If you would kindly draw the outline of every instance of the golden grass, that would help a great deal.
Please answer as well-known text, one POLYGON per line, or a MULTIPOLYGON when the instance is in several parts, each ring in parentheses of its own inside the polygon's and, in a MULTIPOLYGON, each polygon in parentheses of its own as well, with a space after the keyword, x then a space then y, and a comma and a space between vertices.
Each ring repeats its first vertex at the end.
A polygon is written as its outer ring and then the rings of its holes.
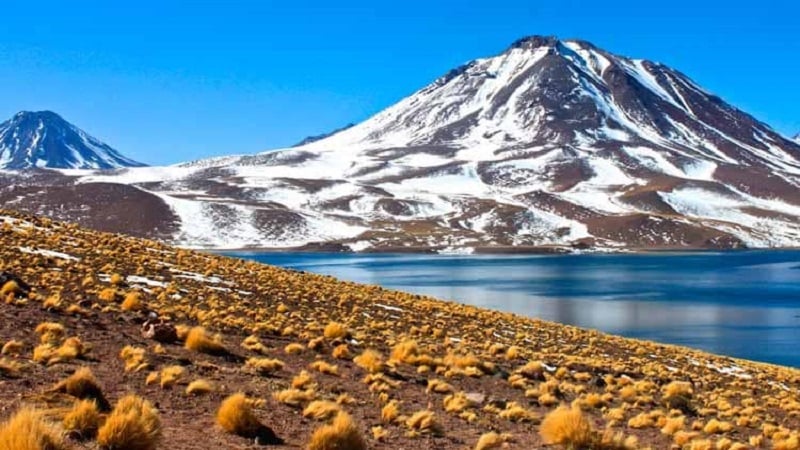
POLYGON ((337 366, 328 363, 322 360, 313 361, 309 366, 310 369, 315 370, 321 373, 330 375, 334 376, 338 376, 339 374, 337 366))
POLYGON ((315 385, 314 379, 309 372, 303 369, 300 373, 293 378, 291 384, 292 388, 299 389, 303 389, 315 385))
POLYGON ((186 372, 185 368, 178 365, 174 365, 163 368, 160 372, 160 387, 163 389, 170 388, 179 382, 184 376, 186 372))
POLYGON ((12 340, 7 342, 2 346, 2 350, 0 350, 0 354, 5 355, 20 355, 23 351, 25 345, 21 342, 16 340, 12 340))
POLYGON ((301 390, 292 388, 283 390, 273 393, 273 398, 281 403, 295 407, 299 407, 304 403, 309 402, 315 399, 316 392, 312 389, 301 390))
POLYGON ((144 308, 144 304, 142 298, 142 294, 137 291, 132 291, 126 295, 120 307, 124 311, 138 311, 144 308))
POLYGON ((594 434, 591 424, 584 415, 580 409, 574 408, 568 408, 562 406, 546 415, 540 426, 539 432, 545 444, 551 445, 555 444, 559 444, 576 449, 589 447, 594 442, 594 434))
POLYGON ((201 379, 190 382, 185 391, 186 395, 203 395, 214 392, 215 388, 213 384, 207 380, 201 379))
POLYGON ((383 356, 377 351, 373 349, 367 349, 352 360, 361 368, 371 373, 376 373, 381 371, 384 365, 383 356))
POLYGON ((290 343, 285 346, 284 351, 287 354, 297 354, 301 353, 307 349, 304 345, 297 343, 290 343))
POLYGON ((348 331, 346 327, 342 324, 337 322, 329 322, 325 327, 323 333, 324 337, 331 340, 336 339, 342 339, 348 336, 348 331))
POLYGON ((316 419, 317 420, 327 420, 332 418, 342 410, 339 404, 334 402, 321 400, 316 401, 312 401, 302 412, 303 417, 316 419))
POLYGON ((79 440, 83 440, 92 438, 96 435, 99 428, 102 423, 102 418, 99 410, 94 400, 82 400, 75 403, 72 409, 66 413, 62 421, 63 426, 65 430, 77 435, 79 440))
POLYGON ((331 424, 321 426, 314 431, 307 446, 307 450, 366 450, 368 447, 365 439, 361 433, 353 419, 345 412, 339 412, 336 416, 331 424))
POLYGON ((250 358, 245 362, 245 367, 258 374, 266 376, 271 375, 283 369, 285 365, 282 361, 276 359, 264 358, 250 358))
POLYGON ((96 378, 88 367, 81 367, 68 377, 55 385, 52 389, 53 392, 61 392, 79 399, 87 399, 95 401, 100 409, 103 411, 110 409, 110 405, 108 403, 96 378))
POLYGON ((416 412, 406 420, 406 426, 410 429, 417 432, 438 435, 443 434, 443 428, 439 423, 433 411, 427 410, 422 410, 416 412))
POLYGON ((68 450, 69 448, 64 439, 60 429, 53 424, 45 420, 42 413, 32 409, 26 408, 19 411, 4 423, 0 424, 0 449, 5 450, 68 450))
POLYGON ((136 372, 147 369, 150 367, 146 360, 145 354, 146 350, 145 349, 127 345, 121 350, 119 355, 125 364, 125 371, 129 371, 136 372))
POLYGON ((190 350, 213 355, 218 355, 227 353, 227 351, 222 343, 210 336, 208 334, 205 328, 197 326, 190 329, 187 334, 184 343, 185 348, 190 350))
POLYGON ((245 395, 241 393, 236 393, 223 400, 216 414, 216 422, 226 432, 246 437, 252 437, 256 435, 263 426, 254 414, 250 403, 245 395))
POLYGON ((400 411, 399 407, 400 403, 398 400, 390 400, 381 410, 381 420, 385 423, 392 423, 398 420, 400 416, 400 411))
POLYGON ((488 432, 480 436, 475 446, 474 450, 487 450, 496 449, 501 447, 512 438, 509 434, 501 434, 494 432, 488 432))
POLYGON ((352 355, 347 344, 341 344, 334 347, 332 352, 332 356, 337 359, 350 359, 352 355))
POLYGON ((156 450, 162 435, 162 428, 160 419, 156 410, 149 402, 135 395, 127 395, 119 400, 114 409, 99 429, 97 435, 97 442, 100 447, 108 449, 141 450, 156 450))

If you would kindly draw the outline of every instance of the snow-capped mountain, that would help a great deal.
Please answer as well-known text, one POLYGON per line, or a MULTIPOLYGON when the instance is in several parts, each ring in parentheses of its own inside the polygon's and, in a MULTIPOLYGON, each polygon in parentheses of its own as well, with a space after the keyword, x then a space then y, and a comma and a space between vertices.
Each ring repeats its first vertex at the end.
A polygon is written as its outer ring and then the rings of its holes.
POLYGON ((184 245, 223 248, 262 247, 318 247, 363 250, 516 251, 534 248, 708 248, 800 246, 800 145, 713 95, 681 73, 662 64, 615 55, 586 42, 537 36, 521 39, 496 56, 474 60, 454 70, 364 122, 301 146, 251 155, 214 158, 163 168, 129 169, 109 174, 87 174, 74 179, 81 186, 126 186, 156 197, 170 218, 159 229, 171 229, 170 238, 184 245))
POLYGON ((56 113, 49 111, 30 112, 24 111, 16 114, 9 120, 0 124, 0 169, 58 168, 63 169, 108 169, 126 167, 138 167, 144 165, 127 158, 106 144, 93 137, 66 121, 56 113))
POLYGON ((800 133, 798 133, 798 134, 794 136, 793 140, 799 144, 800 144, 800 133))

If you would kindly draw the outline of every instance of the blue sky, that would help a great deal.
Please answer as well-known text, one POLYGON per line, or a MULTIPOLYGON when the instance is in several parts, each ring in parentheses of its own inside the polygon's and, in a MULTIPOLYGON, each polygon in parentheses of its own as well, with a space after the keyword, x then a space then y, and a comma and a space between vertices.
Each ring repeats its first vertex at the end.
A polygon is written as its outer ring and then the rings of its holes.
POLYGON ((800 132, 800 4, 789 1, 730 2, 677 0, 657 2, 627 1, 605 2, 569 0, 418 1, 388 2, 374 1, 205 1, 183 2, 141 0, 134 2, 41 0, 35 3, 5 2, 0 35, 0 118, 8 117, 20 110, 50 109, 132 157, 153 164, 173 163, 212 155, 255 152, 288 145, 308 136, 364 119, 418 89, 450 69, 469 60, 498 53, 519 37, 536 34, 583 38, 614 53, 660 61, 681 70, 703 86, 784 133, 800 132))

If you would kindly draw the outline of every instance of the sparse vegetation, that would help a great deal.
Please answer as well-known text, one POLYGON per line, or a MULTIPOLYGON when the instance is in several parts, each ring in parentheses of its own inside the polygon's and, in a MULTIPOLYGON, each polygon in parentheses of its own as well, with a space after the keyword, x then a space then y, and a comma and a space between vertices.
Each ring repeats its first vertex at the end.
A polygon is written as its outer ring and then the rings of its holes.
POLYGON ((310 450, 338 450, 342 449, 353 450, 367 450, 367 446, 366 441, 353 420, 347 413, 339 412, 331 424, 325 425, 315 430, 307 447, 310 450))
POLYGON ((719 357, 683 348, 631 340, 368 286, 337 282, 331 278, 167 247, 162 244, 38 222, 23 234, 5 225, 0 241, 14 243, 0 248, 2 268, 20 275, 33 289, 0 303, 0 404, 11 406, 0 411, 7 427, 16 411, 34 411, 24 426, 50 431, 88 448, 127 450, 151 448, 163 420, 172 433, 190 433, 192 439, 208 438, 208 447, 236 448, 280 440, 264 423, 275 424, 291 446, 326 449, 347 443, 366 446, 366 434, 375 446, 390 448, 539 448, 545 446, 606 450, 659 448, 741 450, 745 448, 800 449, 800 371, 719 357), (20 245, 74 253, 79 259, 61 262, 15 251, 20 245), (159 404, 160 417, 146 400, 119 400, 113 413, 100 382, 114 400, 131 389, 159 404), (171 337, 162 341, 144 333, 143 323, 167 326, 171 337), (108 274, 129 274, 112 284, 108 274), (195 425, 210 423, 216 410, 217 428, 195 425), (133 296, 141 307, 122 307, 133 296), (255 397, 237 394, 219 402, 227 394, 241 390, 255 397), (144 447, 127 447, 134 436, 144 447), (358 416, 363 429, 351 419, 358 416))
POLYGON ((120 399, 113 410, 104 423, 99 429, 97 435, 97 442, 100 448, 126 450, 155 450, 161 438, 162 429, 160 419, 157 412, 149 402, 135 395, 129 395, 120 399))

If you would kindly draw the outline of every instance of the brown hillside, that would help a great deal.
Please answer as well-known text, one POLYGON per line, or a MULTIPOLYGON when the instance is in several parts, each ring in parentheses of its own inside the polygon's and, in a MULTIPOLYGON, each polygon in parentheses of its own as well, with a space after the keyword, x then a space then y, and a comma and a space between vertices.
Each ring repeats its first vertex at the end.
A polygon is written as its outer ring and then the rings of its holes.
POLYGON ((156 242, 103 233, 0 210, 0 348, 0 423, 0 450, 81 448, 162 449, 274 448, 351 449, 591 448, 682 448, 693 449, 798 448, 800 371, 722 357, 677 347, 637 341, 546 322, 249 262, 170 247, 156 242), (156 340, 141 331, 157 317, 156 340))

